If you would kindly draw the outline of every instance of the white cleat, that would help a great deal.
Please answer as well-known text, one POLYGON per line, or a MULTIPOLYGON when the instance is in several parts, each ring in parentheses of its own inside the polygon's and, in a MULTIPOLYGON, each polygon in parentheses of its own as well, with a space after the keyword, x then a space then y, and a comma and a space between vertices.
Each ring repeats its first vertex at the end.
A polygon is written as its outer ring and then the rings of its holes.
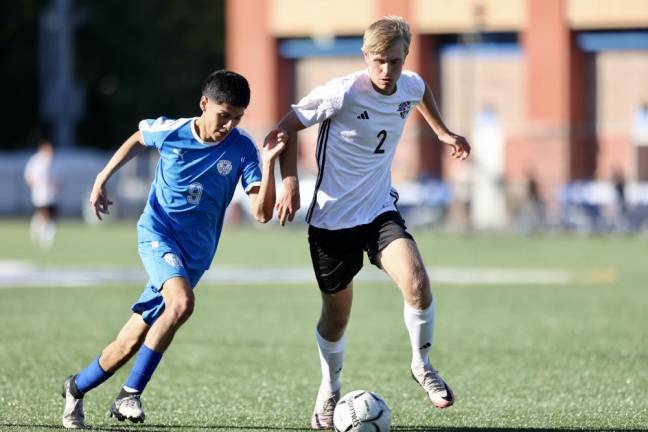
POLYGON ((316 430, 334 429, 333 414, 337 403, 340 397, 340 390, 332 392, 320 389, 317 396, 314 409, 311 420, 311 429, 316 430))
POLYGON ((429 398, 433 405, 441 409, 449 407, 454 404, 454 395, 451 389, 432 366, 427 365, 417 368, 413 368, 411 371, 413 379, 419 384, 428 395, 429 398))
POLYGON ((127 419, 134 423, 142 423, 145 419, 145 415, 141 407, 140 394, 135 394, 133 395, 116 399, 112 405, 110 411, 110 416, 115 418, 119 421, 123 421, 127 419))
POLYGON ((80 429, 85 428, 83 406, 83 399, 77 399, 70 393, 70 385, 75 376, 70 376, 63 383, 62 395, 65 399, 65 405, 62 420, 63 427, 69 429, 80 429))

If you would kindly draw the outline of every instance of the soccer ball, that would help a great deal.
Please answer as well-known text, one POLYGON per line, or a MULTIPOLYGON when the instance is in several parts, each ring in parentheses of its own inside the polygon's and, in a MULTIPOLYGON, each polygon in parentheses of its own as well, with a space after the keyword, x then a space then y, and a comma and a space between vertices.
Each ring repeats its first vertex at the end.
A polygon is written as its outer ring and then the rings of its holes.
POLYGON ((376 394, 368 391, 361 390, 357 390, 346 394, 340 399, 335 408, 333 418, 336 432, 388 432, 390 427, 391 419, 391 410, 384 400, 376 394))

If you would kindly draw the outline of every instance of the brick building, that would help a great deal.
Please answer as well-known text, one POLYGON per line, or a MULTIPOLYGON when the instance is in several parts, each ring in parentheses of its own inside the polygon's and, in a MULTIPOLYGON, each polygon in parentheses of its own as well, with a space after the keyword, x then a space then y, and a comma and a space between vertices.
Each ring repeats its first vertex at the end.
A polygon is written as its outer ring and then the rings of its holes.
MULTIPOLYGON (((548 202, 554 201, 561 186, 572 180, 609 180, 614 172, 621 172, 630 181, 648 181, 648 0, 353 0, 227 0, 226 66, 244 74, 250 81, 254 98, 242 125, 260 139, 288 108, 311 88, 329 79, 364 67, 360 51, 362 33, 368 24, 385 15, 396 14, 407 18, 413 29, 413 42, 405 67, 420 73, 432 87, 449 128, 468 137, 474 149, 470 163, 456 163, 436 141, 418 113, 410 119, 396 156, 393 174, 395 182, 438 177, 453 185, 470 184, 478 205, 497 215, 497 208, 505 205, 501 185, 522 186, 533 175, 548 202)), ((315 170, 313 129, 301 133, 300 158, 303 170, 315 170)))

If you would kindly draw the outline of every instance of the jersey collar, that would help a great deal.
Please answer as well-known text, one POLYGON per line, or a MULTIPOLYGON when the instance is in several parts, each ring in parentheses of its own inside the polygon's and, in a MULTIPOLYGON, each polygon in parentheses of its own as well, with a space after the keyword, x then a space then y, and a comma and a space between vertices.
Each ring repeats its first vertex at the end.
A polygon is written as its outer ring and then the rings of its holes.
POLYGON ((200 143, 207 146, 216 146, 227 140, 231 134, 231 131, 224 139, 220 141, 214 142, 209 142, 202 139, 200 137, 197 133, 196 130, 195 122, 197 121, 198 117, 194 117, 193 119, 192 117, 190 128, 193 136, 195 140, 196 140, 200 143))
POLYGON ((368 69, 365 69, 365 76, 368 81, 371 91, 373 94, 382 98, 392 98, 396 99, 396 97, 399 92, 400 86, 397 84, 400 82, 402 75, 396 83, 396 87, 394 92, 392 94, 388 95, 383 94, 379 92, 374 88, 373 84, 369 75, 368 69))

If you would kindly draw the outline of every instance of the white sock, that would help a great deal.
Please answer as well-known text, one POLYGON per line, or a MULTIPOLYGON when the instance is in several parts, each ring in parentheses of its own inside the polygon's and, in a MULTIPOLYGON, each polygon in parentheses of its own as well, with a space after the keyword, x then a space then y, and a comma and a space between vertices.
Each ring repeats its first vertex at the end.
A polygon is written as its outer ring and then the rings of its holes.
POLYGON ((430 365, 430 361, 428 355, 432 344, 434 328, 435 314, 435 300, 433 300, 429 307, 424 310, 418 310, 410 306, 404 301, 404 319, 410 338, 412 353, 412 360, 411 364, 412 368, 430 365))
POLYGON ((33 243, 38 243, 40 242, 41 230, 42 221, 39 215, 35 214, 31 219, 30 226, 30 236, 33 243))
POLYGON ((345 345, 344 340, 344 336, 338 341, 334 342, 328 341, 323 338, 316 329, 315 335, 319 350, 322 375, 322 380, 320 388, 333 392, 340 390, 340 379, 339 379, 343 364, 344 351, 345 345))
POLYGON ((56 232, 56 224, 51 221, 45 223, 42 234, 41 241, 43 248, 49 250, 52 246, 55 238, 56 232))

